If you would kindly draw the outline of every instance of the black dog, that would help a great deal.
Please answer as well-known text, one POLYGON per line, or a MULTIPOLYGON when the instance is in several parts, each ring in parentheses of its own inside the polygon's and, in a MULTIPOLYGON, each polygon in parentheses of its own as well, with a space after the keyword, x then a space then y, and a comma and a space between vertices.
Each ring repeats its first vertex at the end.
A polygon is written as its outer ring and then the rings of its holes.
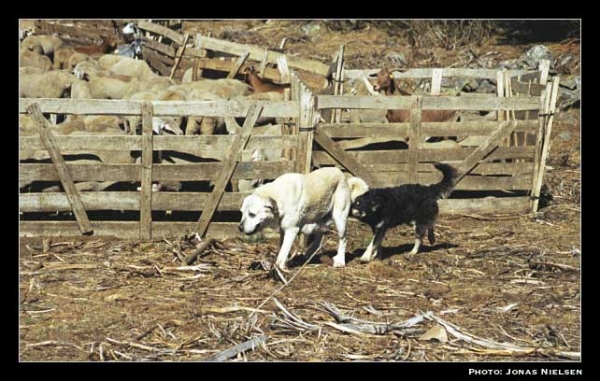
POLYGON ((416 237, 415 244, 410 254, 416 254, 426 233, 431 244, 435 243, 434 232, 434 224, 439 212, 437 200, 448 196, 455 187, 458 173, 455 168, 447 164, 435 163, 435 168, 442 172, 443 178, 441 182, 427 186, 416 184, 407 184, 396 187, 373 189, 355 199, 351 208, 351 215, 363 222, 369 224, 374 234, 374 237, 360 259, 365 263, 376 257, 386 233, 389 228, 404 224, 412 224, 415 228, 416 237))

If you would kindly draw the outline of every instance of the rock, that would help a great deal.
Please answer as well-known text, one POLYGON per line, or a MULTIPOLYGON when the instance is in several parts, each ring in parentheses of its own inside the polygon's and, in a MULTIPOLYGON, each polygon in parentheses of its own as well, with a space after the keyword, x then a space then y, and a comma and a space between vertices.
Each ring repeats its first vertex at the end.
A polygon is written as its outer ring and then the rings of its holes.
POLYGON ((385 57, 396 67, 404 67, 408 65, 407 61, 403 53, 396 53, 394 52, 389 54, 385 57))
POLYGON ((477 93, 495 93, 497 92, 496 87, 495 85, 491 83, 487 80, 482 80, 479 84, 479 85, 476 90, 477 93))
POLYGON ((560 87, 558 94, 557 105, 559 109, 565 109, 569 107, 573 106, 580 101, 581 94, 579 89, 575 90, 569 90, 565 88, 560 87))
POLYGON ((578 88, 580 88, 581 81, 581 77, 577 76, 562 76, 560 79, 560 87, 562 87, 566 88, 570 90, 574 90, 578 88))
POLYGON ((543 45, 536 45, 530 49, 524 54, 519 59, 526 64, 530 68, 534 70, 539 67, 539 61, 544 60, 549 60, 552 68, 554 61, 554 56, 548 48, 543 45))
POLYGON ((577 112, 572 111, 568 111, 564 112, 565 111, 561 112, 558 112, 555 117, 557 122, 563 124, 571 126, 577 126, 580 124, 580 120, 577 112))
POLYGON ((311 36, 315 35, 317 33, 322 29, 321 25, 318 22, 314 21, 316 22, 311 22, 302 26, 302 30, 306 35, 311 36))

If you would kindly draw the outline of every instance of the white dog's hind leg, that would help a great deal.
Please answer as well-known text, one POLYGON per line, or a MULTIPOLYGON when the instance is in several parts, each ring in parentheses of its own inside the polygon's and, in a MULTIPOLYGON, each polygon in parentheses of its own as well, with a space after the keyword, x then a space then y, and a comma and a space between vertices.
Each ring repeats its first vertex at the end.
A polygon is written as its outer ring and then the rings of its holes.
POLYGON ((346 263, 345 260, 345 255, 347 243, 346 232, 346 228, 348 212, 350 206, 348 205, 338 214, 334 209, 333 217, 334 221, 338 234, 339 239, 337 255, 333 257, 333 267, 344 267, 346 263))
POLYGON ((276 260, 276 264, 281 270, 285 269, 287 258, 292 247, 294 241, 300 229, 296 227, 292 227, 285 230, 283 241, 279 252, 276 260))

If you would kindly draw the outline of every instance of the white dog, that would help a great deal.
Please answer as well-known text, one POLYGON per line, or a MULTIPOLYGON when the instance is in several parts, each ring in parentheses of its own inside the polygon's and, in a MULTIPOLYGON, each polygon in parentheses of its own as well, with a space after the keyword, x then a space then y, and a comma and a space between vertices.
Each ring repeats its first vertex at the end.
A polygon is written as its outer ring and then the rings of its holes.
POLYGON ((306 235, 314 234, 315 238, 307 251, 306 255, 312 255, 321 244, 324 232, 320 229, 333 220, 337 229, 339 240, 337 255, 333 259, 335 267, 345 267, 346 235, 346 225, 351 203, 358 196, 368 191, 368 186, 362 179, 355 177, 346 177, 340 169, 333 167, 322 168, 305 175, 296 173, 284 174, 273 181, 258 188, 250 195, 245 198, 241 208, 242 218, 238 228, 241 232, 250 235, 268 226, 280 228, 281 247, 276 260, 276 264, 279 268, 284 269, 290 250, 297 235, 300 231, 306 235))

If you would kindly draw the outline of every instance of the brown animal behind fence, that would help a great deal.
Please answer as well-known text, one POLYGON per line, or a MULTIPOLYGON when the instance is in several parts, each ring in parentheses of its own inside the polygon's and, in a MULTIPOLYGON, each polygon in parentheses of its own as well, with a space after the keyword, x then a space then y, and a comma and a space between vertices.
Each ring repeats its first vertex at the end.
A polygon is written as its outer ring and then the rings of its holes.
POLYGON ((244 71, 246 78, 246 82, 250 84, 253 89, 255 93, 276 92, 283 93, 286 88, 290 88, 290 84, 277 84, 269 81, 260 77, 253 66, 248 66, 244 71))

